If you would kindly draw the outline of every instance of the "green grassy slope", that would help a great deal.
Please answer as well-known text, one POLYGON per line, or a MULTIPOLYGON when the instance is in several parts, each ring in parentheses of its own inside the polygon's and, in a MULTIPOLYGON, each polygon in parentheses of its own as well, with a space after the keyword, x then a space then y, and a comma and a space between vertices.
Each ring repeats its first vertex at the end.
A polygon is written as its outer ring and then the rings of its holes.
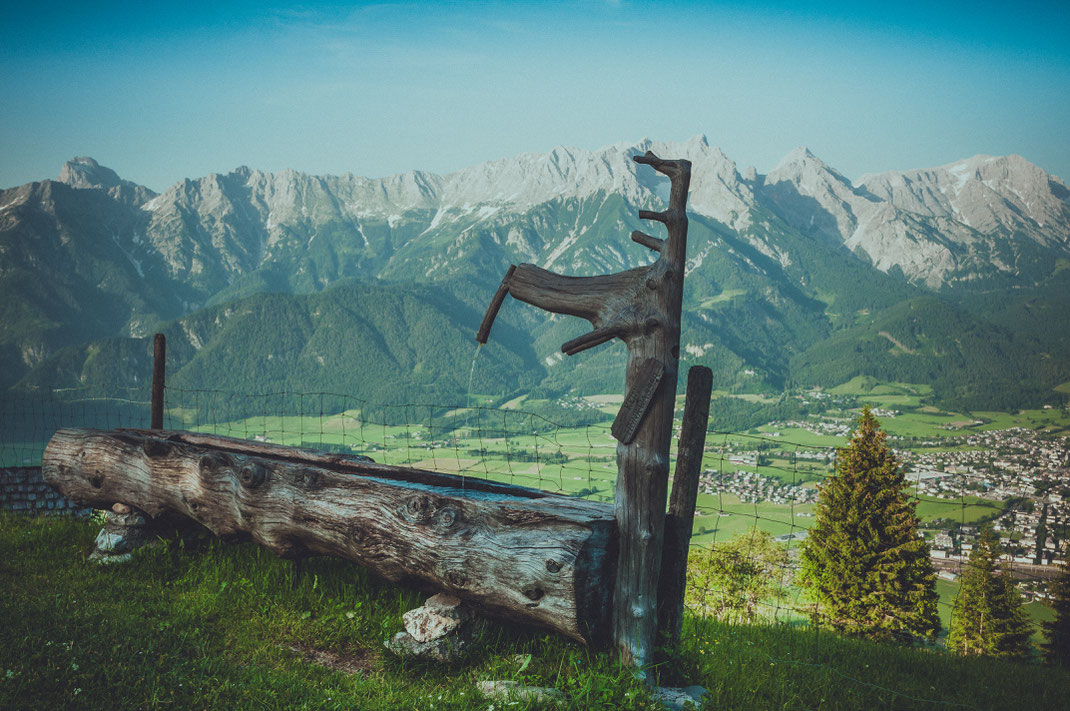
MULTIPOLYGON (((129 566, 102 569, 84 562, 97 529, 89 522, 0 516, 0 654, 0 707, 7 709, 193 708, 204 709, 487 709, 491 703, 477 696, 476 681, 514 678, 528 684, 556 687, 568 695, 564 709, 655 709, 647 690, 608 654, 596 654, 548 634, 495 621, 485 623, 469 656, 452 669, 407 663, 383 652, 382 641, 402 628, 401 614, 422 602, 417 591, 378 582, 354 566, 330 559, 311 559, 302 573, 251 544, 225 545, 216 541, 168 545, 142 552, 129 566)), ((710 690, 706 709, 808 709, 1061 708, 1070 689, 1070 673, 1038 666, 953 657, 938 649, 908 649, 880 645, 789 626, 733 626, 687 617, 682 647, 656 671, 664 685, 700 684, 710 690)), ((521 703, 507 708, 532 709, 537 705, 521 703)))

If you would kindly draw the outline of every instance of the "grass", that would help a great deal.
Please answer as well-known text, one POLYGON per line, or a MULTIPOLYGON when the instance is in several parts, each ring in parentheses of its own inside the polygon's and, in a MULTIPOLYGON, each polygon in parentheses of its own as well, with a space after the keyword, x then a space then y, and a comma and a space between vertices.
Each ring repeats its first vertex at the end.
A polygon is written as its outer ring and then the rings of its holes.
POLYGON ((212 539, 188 545, 174 543, 140 553, 130 566, 103 569, 85 562, 96 530, 91 523, 59 519, 34 519, 6 515, 0 518, 0 617, 6 621, 0 633, 0 708, 83 708, 452 709, 485 708, 474 687, 479 679, 512 679, 519 673, 515 655, 533 654, 533 660, 522 676, 528 683, 559 686, 577 699, 569 708, 643 708, 646 690, 608 656, 593 655, 552 635, 498 624, 483 625, 475 650, 458 670, 411 664, 383 652, 382 642, 402 627, 401 613, 422 603, 419 592, 375 580, 362 569, 337 559, 311 559, 302 573, 253 544, 227 545, 212 539), (558 677, 561 669, 570 669, 567 679, 558 677))
POLYGON ((1023 410, 1013 413, 991 412, 980 412, 974 413, 977 417, 984 420, 984 424, 976 429, 981 430, 993 430, 1020 427, 1062 436, 1070 436, 1070 417, 1067 412, 1058 407, 1053 409, 1023 410))
MULTIPOLYGON (((550 634, 493 621, 484 622, 469 656, 453 668, 407 663, 382 651, 382 641, 401 628, 401 614, 422 602, 420 593, 376 580, 355 566, 331 559, 311 559, 302 572, 251 544, 227 545, 213 539, 186 543, 172 542, 139 553, 130 565, 104 569, 85 563, 96 529, 91 522, 23 517, 0 514, 0 653, 0 708, 129 709, 488 709, 490 703, 477 695, 476 682, 486 679, 517 679, 527 684, 556 687, 568 694, 564 709, 654 709, 648 690, 608 654, 594 653, 550 634)), ((664 684, 700 684, 709 690, 707 709, 804 709, 1059 708, 1070 690, 1070 673, 1037 666, 953 657, 938 649, 908 649, 846 639, 800 626, 729 626, 710 619, 687 617, 684 643, 656 671, 664 684)), ((539 708, 530 702, 504 707, 510 709, 539 708)))
POLYGON ((706 545, 716 542, 723 542, 735 536, 749 531, 756 527, 775 536, 799 532, 810 527, 814 519, 810 517, 797 515, 813 513, 813 505, 792 505, 763 502, 757 503, 743 503, 734 495, 725 493, 717 495, 699 494, 697 498, 696 517, 692 539, 692 545, 706 545))
POLYGON ((971 524, 994 518, 1000 514, 1006 507, 1006 502, 997 501, 971 496, 962 496, 952 499, 941 499, 926 495, 919 495, 916 513, 924 521, 930 521, 938 519, 949 519, 964 524, 971 524))

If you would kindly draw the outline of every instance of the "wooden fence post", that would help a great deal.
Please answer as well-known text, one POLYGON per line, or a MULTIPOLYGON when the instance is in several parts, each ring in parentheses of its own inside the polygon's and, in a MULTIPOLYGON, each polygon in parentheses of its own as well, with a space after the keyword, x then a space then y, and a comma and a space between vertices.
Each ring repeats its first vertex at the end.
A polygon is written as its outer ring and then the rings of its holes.
POLYGON ((676 646, 680 640, 686 583, 686 571, 707 428, 712 386, 712 372, 707 366, 694 366, 689 368, 685 405, 679 442, 676 467, 668 512, 666 516, 661 576, 658 595, 659 628, 668 645, 676 646))
POLYGON ((163 421, 166 351, 166 342, 165 335, 157 332, 154 337, 154 348, 153 371, 151 399, 151 419, 150 428, 156 430, 163 429, 163 421))

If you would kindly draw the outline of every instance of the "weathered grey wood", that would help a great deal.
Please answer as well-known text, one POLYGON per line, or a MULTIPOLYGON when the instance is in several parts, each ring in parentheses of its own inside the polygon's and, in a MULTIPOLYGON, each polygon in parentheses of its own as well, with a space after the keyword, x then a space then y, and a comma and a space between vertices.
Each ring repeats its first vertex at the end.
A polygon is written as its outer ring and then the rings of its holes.
POLYGON ((530 264, 519 264, 508 282, 511 296, 548 311, 580 317, 590 321, 595 330, 565 344, 562 349, 570 355, 615 338, 623 339, 629 349, 625 380, 626 395, 644 386, 643 364, 654 358, 665 366, 665 373, 631 442, 617 444, 618 473, 614 506, 620 534, 620 542, 613 598, 613 638, 625 662, 641 668, 651 662, 657 636, 657 586, 660 572, 670 444, 679 353, 680 319, 687 233, 686 199, 690 180, 690 161, 664 160, 649 152, 633 159, 671 178, 669 207, 660 213, 640 209, 638 217, 664 223, 668 237, 662 241, 637 231, 631 238, 660 253, 654 264, 618 273, 591 277, 562 276, 530 264))
POLYGON ((120 501, 155 517, 174 512, 195 520, 227 539, 250 539, 289 559, 318 554, 338 556, 367 566, 389 580, 427 583, 510 619, 548 627, 581 642, 598 643, 609 637, 608 594, 613 561, 606 558, 614 543, 615 525, 611 507, 601 503, 408 468, 396 468, 347 457, 198 434, 166 431, 61 429, 54 435, 43 456, 42 473, 45 481, 74 501, 104 509, 120 501))
POLYGON ((158 332, 154 337, 154 354, 151 399, 150 428, 156 430, 163 428, 164 395, 166 354, 166 339, 164 334, 158 332))
POLYGON ((522 264, 517 266, 509 282, 509 293, 515 298, 553 312, 576 316, 588 320, 597 328, 618 324, 632 328, 642 325, 642 321, 635 322, 636 313, 629 320, 626 316, 631 304, 630 293, 638 288, 651 270, 650 265, 614 274, 589 277, 575 277, 559 275, 531 264, 522 264))
POLYGON ((631 233, 631 239, 637 243, 647 247, 654 251, 660 252, 664 245, 664 240, 652 236, 643 232, 636 230, 631 233))
POLYGON ((668 512, 665 519, 662 565, 658 596, 659 627, 662 635, 672 647, 678 644, 680 639, 690 538, 692 533, 702 459, 705 444, 712 386, 712 372, 707 366, 694 366, 689 369, 684 412, 678 446, 678 452, 668 512))
POLYGON ((640 377, 641 387, 634 388, 628 392, 611 427, 611 432, 616 439, 624 444, 629 444, 633 439, 643 418, 646 414, 663 376, 665 371, 664 365, 656 359, 647 359, 643 365, 640 377))

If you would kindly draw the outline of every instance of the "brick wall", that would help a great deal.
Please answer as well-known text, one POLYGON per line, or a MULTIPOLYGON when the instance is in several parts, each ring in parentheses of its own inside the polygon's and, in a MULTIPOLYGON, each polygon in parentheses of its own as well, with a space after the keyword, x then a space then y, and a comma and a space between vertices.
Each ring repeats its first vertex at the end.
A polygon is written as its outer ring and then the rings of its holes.
POLYGON ((16 467, 12 468, 0 468, 0 509, 32 514, 88 516, 94 509, 82 507, 67 499, 51 488, 42 480, 40 467, 16 467))

